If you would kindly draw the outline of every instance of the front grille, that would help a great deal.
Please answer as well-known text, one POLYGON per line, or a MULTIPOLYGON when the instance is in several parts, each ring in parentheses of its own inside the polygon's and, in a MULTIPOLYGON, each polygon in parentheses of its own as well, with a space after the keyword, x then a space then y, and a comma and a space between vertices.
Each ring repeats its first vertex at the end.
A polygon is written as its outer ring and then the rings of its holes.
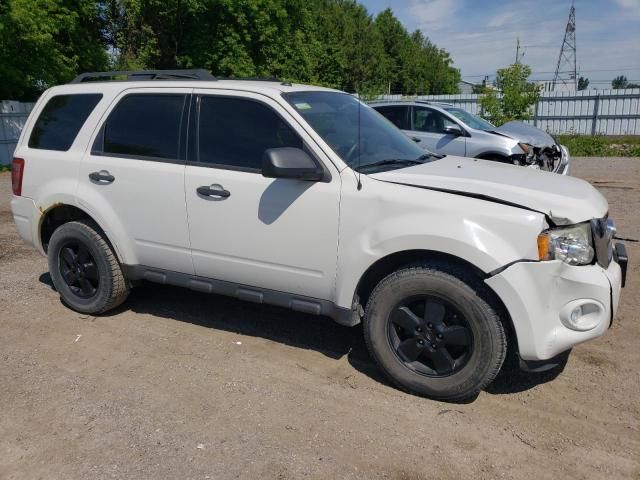
POLYGON ((608 268, 613 257, 613 238, 616 231, 614 222, 606 214, 603 218, 591 220, 591 225, 596 262, 604 268, 608 268))

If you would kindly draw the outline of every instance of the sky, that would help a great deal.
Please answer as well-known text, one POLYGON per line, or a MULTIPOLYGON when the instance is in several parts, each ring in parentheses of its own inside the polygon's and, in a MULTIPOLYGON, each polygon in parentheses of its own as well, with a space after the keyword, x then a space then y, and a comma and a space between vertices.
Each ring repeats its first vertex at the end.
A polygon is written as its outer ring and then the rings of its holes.
MULTIPOLYGON (((552 79, 558 59, 572 0, 360 0, 373 15, 389 7, 410 31, 419 29, 437 45, 450 53, 464 80, 476 83, 481 81, 484 75, 494 76, 497 69, 515 62, 517 41, 520 37, 522 62, 533 67, 532 81, 552 79)), ((611 79, 618 75, 625 75, 630 82, 640 83, 640 0, 575 0, 577 60, 579 74, 590 79, 590 87, 610 88, 611 79)))

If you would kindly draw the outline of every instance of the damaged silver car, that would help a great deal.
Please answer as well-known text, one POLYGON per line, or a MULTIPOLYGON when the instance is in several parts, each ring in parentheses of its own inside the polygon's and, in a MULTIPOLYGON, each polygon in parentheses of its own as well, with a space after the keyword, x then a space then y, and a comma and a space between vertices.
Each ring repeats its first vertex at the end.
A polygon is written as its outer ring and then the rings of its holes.
POLYGON ((451 104, 416 100, 418 101, 377 101, 369 104, 425 149, 435 153, 486 159, 554 172, 565 175, 569 173, 570 159, 568 149, 556 142, 552 136, 540 129, 526 123, 513 121, 497 127, 485 120, 451 104))

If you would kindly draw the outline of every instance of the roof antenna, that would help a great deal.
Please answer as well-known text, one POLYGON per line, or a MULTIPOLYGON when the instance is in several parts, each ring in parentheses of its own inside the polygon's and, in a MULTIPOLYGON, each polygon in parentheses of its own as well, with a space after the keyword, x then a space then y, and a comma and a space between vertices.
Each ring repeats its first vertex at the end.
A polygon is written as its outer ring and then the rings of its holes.
MULTIPOLYGON (((360 68, 358 78, 359 79, 357 87, 358 101, 358 120, 357 131, 358 164, 357 185, 357 189, 359 192, 362 188, 361 175, 361 157, 362 153, 361 136, 361 110, 362 106, 361 95, 363 81, 362 74, 362 68, 360 68)), ((360 49, 361 59, 362 57, 362 25, 360 24, 357 32, 358 34, 358 48, 360 49)))
POLYGON ((358 140, 358 166, 357 187, 358 192, 362 189, 361 174, 361 115, 361 110, 362 106, 360 98, 360 94, 358 94, 358 134, 357 132, 358 137, 357 142, 358 140))

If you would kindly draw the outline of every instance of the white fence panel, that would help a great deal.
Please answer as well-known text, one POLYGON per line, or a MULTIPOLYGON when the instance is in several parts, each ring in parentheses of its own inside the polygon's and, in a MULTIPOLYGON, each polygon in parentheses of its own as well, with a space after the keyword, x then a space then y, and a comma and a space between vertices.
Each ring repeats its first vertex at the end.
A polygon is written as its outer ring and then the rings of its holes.
POLYGON ((24 103, 12 101, 2 101, 0 104, 0 165, 5 165, 10 163, 16 145, 22 129, 34 104, 32 103, 24 103))

